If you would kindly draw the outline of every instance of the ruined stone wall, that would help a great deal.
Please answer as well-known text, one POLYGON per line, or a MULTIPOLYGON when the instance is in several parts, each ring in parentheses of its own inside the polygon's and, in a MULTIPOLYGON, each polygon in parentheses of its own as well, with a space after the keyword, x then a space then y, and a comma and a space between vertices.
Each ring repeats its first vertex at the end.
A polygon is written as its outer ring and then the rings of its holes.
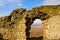
MULTIPOLYGON (((60 15, 60 6, 58 5, 54 6, 52 5, 50 6, 42 6, 33 8, 32 10, 27 10, 26 12, 26 9, 21 8, 14 10, 13 11, 9 16, 1 17, 0 20, 0 24, 1 22, 0 27, 0 40, 29 40, 29 35, 30 35, 29 31, 31 27, 31 25, 35 19, 41 19, 43 21, 50 19, 52 17, 58 15, 60 15)), ((43 30, 44 33, 42 34, 45 34, 46 31, 43 30)), ((42 36, 44 37, 45 35, 42 36)), ((55 18, 54 17, 54 19, 55 19, 55 18)), ((46 24, 47 23, 45 23, 45 24, 46 24)), ((44 30, 44 27, 43 28, 44 30)), ((47 36, 46 35, 46 37, 47 37, 47 36)), ((45 40, 45 39, 44 38, 44 40, 45 40)), ((44 22, 43 22, 43 23, 44 23, 44 22)))
POLYGON ((26 23, 25 16, 27 16, 20 13, 25 12, 25 9, 17 9, 13 11, 9 16, 3 17, 0 18, 0 24, 1 22, 0 29, 0 36, 1 34, 0 39, 1 40, 26 40, 26 35, 25 28, 26 30, 25 21, 26 23), (23 18, 22 19, 22 17, 23 17, 23 18), (2 36, 3 37, 1 37, 1 36, 2 36))
POLYGON ((57 16, 54 16, 45 21, 43 31, 44 40, 60 40, 60 15, 55 15, 57 16))

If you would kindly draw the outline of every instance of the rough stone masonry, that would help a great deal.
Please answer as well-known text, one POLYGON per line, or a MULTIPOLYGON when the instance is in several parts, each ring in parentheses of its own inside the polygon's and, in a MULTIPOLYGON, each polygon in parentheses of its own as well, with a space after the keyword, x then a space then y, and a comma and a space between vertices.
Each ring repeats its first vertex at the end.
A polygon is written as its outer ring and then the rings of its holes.
MULTIPOLYGON (((50 36, 44 35, 44 34, 46 34, 47 24, 49 24, 49 23, 47 23, 51 18, 53 19, 54 18, 55 20, 58 18, 59 19, 60 16, 60 5, 49 5, 47 6, 47 5, 46 6, 39 6, 39 7, 32 8, 31 10, 28 10, 26 11, 26 9, 23 8, 18 8, 18 9, 14 10, 11 13, 9 16, 0 17, 0 40, 31 40, 29 39, 30 32, 29 32, 31 27, 31 25, 34 22, 35 19, 41 19, 43 23, 43 26, 46 25, 46 27, 43 27, 43 40, 54 40, 55 38, 54 37, 55 37, 55 35, 51 36, 52 33, 50 34, 50 36), (47 22, 44 21, 49 20, 47 22), (55 17, 57 17, 56 19, 55 19, 55 17), (57 17, 58 14, 59 16, 57 17), (48 37, 50 37, 49 39, 48 37), (53 37, 52 39, 51 37, 53 37), (54 16, 56 16, 54 17, 54 16), (53 18, 52 18, 53 17, 53 18)), ((52 32, 54 33, 54 31, 51 31, 52 32)), ((49 28, 49 30, 52 30, 49 28)), ((56 33, 56 35, 59 33, 56 33)), ((48 31, 50 33, 50 31, 48 31)), ((52 21, 52 22, 54 22, 52 21)), ((60 38, 60 36, 59 37, 60 38)), ((59 24, 59 23, 58 23, 59 24)), ((53 25, 53 24, 52 24, 53 25)), ((55 29, 54 29, 55 30, 55 29)), ((59 31, 58 31, 59 32, 59 31)), ((56 40, 57 40, 57 39, 56 40)))

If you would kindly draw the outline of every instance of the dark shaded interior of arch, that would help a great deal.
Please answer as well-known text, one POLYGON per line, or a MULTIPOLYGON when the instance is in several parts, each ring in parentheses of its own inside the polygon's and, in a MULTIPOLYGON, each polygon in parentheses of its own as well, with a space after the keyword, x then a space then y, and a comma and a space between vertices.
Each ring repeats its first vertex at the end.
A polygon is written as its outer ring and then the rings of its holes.
POLYGON ((41 21, 45 20, 49 18, 49 15, 41 13, 38 14, 38 15, 34 17, 30 17, 30 19, 27 15, 26 18, 26 24, 25 22, 26 28, 26 36, 27 36, 26 40, 43 40, 43 36, 36 38, 32 37, 34 38, 30 38, 29 36, 30 34, 29 30, 30 31, 32 23, 33 23, 35 19, 41 19, 41 21))

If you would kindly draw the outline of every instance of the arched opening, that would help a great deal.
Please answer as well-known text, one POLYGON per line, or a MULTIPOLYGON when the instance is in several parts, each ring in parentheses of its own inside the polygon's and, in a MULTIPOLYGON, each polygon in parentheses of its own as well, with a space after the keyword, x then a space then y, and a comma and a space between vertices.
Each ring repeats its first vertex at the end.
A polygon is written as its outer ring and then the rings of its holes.
MULTIPOLYGON (((33 17, 32 19, 31 18, 26 17, 26 26, 27 28, 26 28, 26 36, 27 36, 27 40, 42 40, 43 38, 42 35, 39 34, 39 31, 42 31, 42 29, 41 29, 42 27, 41 26, 42 26, 42 22, 39 17, 33 17), (34 31, 37 36, 36 37, 33 36, 32 38, 30 33, 31 33, 32 26, 38 26, 38 27, 35 27, 37 31, 34 31), (37 28, 40 28, 40 29, 37 30, 37 28), (38 32, 38 33, 35 32, 38 32), (41 28, 40 27, 41 27, 41 28), (37 34, 38 34, 38 35, 37 34), (38 36, 39 35, 39 36, 38 36)), ((41 32, 41 34, 43 33, 41 32)), ((35 30, 35 29, 34 29, 35 30)), ((33 33, 34 34, 34 33, 33 33)))
MULTIPOLYGON (((26 28, 26 39, 28 40, 43 40, 43 36, 39 37, 34 37, 30 38, 30 33, 31 27, 32 25, 36 24, 34 25, 39 24, 41 25, 42 22, 41 21, 48 19, 50 16, 46 14, 42 13, 38 13, 38 14, 33 16, 27 15, 25 19, 26 19, 26 24, 25 22, 26 28), (38 19, 41 23, 37 22, 35 23, 37 24, 33 23, 35 22, 36 19, 38 22, 38 19), (40 21, 40 19, 41 19, 41 20, 40 21), (33 39, 33 38, 34 38, 35 39, 33 39)), ((39 30, 41 31, 40 28, 39 30)))
POLYGON ((42 28, 42 23, 41 19, 35 19, 31 26, 30 33, 29 37, 30 35, 30 40, 42 40, 43 37, 41 36, 43 35, 42 28))

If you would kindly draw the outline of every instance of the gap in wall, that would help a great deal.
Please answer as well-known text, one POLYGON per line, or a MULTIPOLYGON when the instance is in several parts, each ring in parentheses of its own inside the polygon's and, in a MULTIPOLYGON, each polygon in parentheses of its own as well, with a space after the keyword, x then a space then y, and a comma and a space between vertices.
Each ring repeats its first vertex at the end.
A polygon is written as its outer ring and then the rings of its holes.
POLYGON ((30 36, 31 40, 41 40, 43 34, 42 31, 42 21, 39 19, 35 19, 31 26, 30 32, 30 36))

